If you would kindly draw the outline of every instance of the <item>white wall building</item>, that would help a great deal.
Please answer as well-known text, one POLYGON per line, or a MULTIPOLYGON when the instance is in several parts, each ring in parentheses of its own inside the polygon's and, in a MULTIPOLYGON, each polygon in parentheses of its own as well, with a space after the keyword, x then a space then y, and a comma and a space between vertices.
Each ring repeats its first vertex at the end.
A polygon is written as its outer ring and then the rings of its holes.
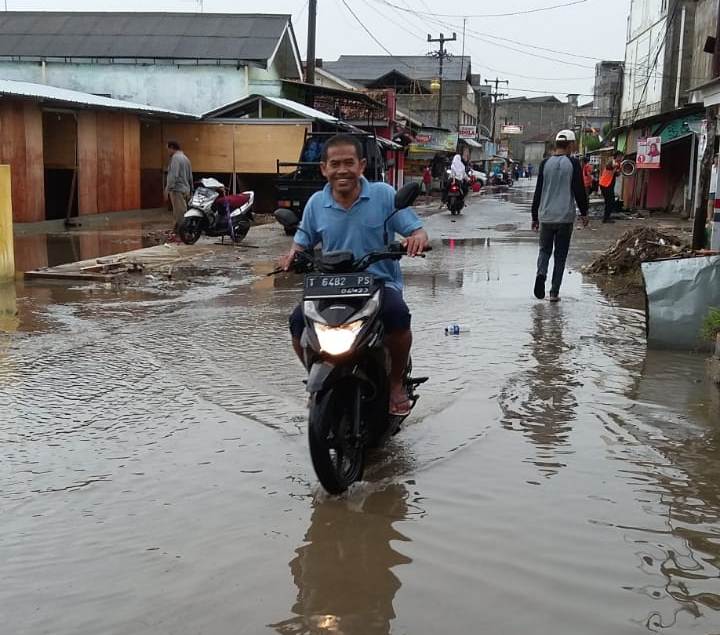
POLYGON ((43 84, 186 112, 199 114, 253 93, 280 95, 281 79, 302 79, 302 71, 299 53, 289 15, 219 14, 36 12, 0 12, 0 77, 43 84))
POLYGON ((692 61, 692 36, 694 29, 695 3, 688 0, 631 0, 627 26, 627 31, 621 118, 623 123, 630 123, 634 120, 671 110, 686 104, 692 61))

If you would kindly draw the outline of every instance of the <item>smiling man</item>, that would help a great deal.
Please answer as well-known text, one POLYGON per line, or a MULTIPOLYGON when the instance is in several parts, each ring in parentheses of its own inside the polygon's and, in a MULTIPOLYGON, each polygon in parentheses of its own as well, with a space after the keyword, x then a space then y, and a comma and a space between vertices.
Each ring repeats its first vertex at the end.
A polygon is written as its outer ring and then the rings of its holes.
MULTIPOLYGON (((288 271, 296 252, 313 248, 321 243, 323 251, 352 251, 355 259, 384 247, 384 223, 393 212, 395 191, 390 185, 379 182, 370 183, 363 175, 366 164, 361 143, 356 137, 339 134, 330 138, 322 149, 321 170, 328 182, 322 191, 315 193, 307 203, 292 249, 281 260, 281 266, 288 271)), ((386 260, 369 266, 368 271, 384 284, 382 313, 387 345, 391 358, 391 392, 390 413, 400 415, 409 413, 411 405, 402 383, 412 341, 410 326, 411 315, 402 295, 403 286, 399 262, 386 260)), ((409 256, 417 256, 427 247, 428 238, 421 221, 412 209, 405 209, 394 215, 388 222, 388 236, 402 235, 409 256)), ((294 350, 303 359, 300 341, 304 326, 302 313, 299 306, 289 318, 294 350)))

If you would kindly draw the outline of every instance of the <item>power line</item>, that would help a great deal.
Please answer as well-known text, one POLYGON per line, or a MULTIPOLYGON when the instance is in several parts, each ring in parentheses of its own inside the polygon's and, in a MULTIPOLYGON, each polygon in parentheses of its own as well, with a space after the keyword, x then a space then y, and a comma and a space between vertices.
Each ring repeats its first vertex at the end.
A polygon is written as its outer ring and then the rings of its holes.
MULTIPOLYGON (((652 66, 648 68, 648 75, 644 84, 642 92, 634 113, 632 119, 634 121, 636 120, 641 106, 647 90, 651 76, 650 73, 656 68, 660 53, 664 50, 667 37, 671 26, 677 13, 677 9, 680 3, 676 2, 671 15, 667 21, 665 31, 657 50, 652 66)), ((680 59, 678 63, 682 63, 680 59)))
POLYGON ((564 91, 566 90, 549 90, 541 91, 543 90, 529 89, 519 88, 512 86, 514 87, 508 87, 508 90, 520 92, 534 93, 539 94, 551 96, 556 94, 560 94, 575 95, 586 97, 593 97, 595 94, 587 93, 578 93, 574 91, 570 90, 564 91))
POLYGON ((425 38, 420 35, 417 31, 412 31, 399 22, 394 20, 386 14, 380 12, 377 8, 373 8, 368 4, 367 0, 364 0, 365 3, 371 10, 376 12, 383 18, 394 24, 399 28, 407 33, 413 37, 420 40, 425 41, 425 38))
MULTIPOLYGON (((548 60, 557 63, 584 68, 594 68, 587 65, 545 56, 532 52, 505 45, 485 39, 482 35, 471 29, 467 29, 468 37, 505 49, 510 50, 526 55, 548 60)), ((444 27, 459 30, 459 26, 440 20, 428 18, 428 22, 433 22, 444 27)), ((394 4, 386 0, 374 0, 376 3, 380 3, 394 8, 399 11, 410 12, 409 10, 394 4)), ((564 53, 560 51, 550 50, 553 52, 575 57, 582 57, 569 53, 564 53)), ((531 45, 520 44, 523 46, 542 49, 543 47, 533 47, 531 45)))
POLYGON ((504 13, 490 14, 468 14, 464 15, 427 12, 416 10, 406 9, 387 0, 382 0, 384 4, 405 12, 416 14, 421 14, 430 17, 435 17, 456 18, 460 19, 465 18, 483 18, 506 17, 531 14, 541 12, 562 8, 585 3, 588 0, 573 0, 559 4, 518 11, 504 13))
POLYGON ((392 57, 395 57, 392 52, 387 49, 364 24, 348 4, 346 0, 342 0, 343 4, 362 28, 371 38, 375 43, 383 49, 386 53, 392 57))

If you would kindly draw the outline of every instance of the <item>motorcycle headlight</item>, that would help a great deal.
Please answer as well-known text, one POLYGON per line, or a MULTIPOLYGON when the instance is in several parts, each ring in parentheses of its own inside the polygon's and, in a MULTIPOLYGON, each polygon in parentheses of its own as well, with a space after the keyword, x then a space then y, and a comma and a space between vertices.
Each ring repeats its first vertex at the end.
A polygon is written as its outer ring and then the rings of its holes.
POLYGON ((363 324, 363 320, 356 320, 356 321, 338 326, 330 326, 316 322, 314 325, 320 346, 321 350, 331 355, 341 355, 348 352, 354 343, 357 336, 361 329, 363 324))

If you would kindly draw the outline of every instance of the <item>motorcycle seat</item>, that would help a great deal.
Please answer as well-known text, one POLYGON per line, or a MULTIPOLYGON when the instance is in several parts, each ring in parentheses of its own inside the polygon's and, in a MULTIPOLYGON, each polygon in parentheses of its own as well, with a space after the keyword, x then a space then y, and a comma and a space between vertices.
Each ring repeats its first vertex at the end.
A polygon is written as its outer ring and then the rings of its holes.
POLYGON ((225 197, 220 197, 216 200, 215 204, 223 209, 227 205, 231 209, 236 209, 240 207, 248 202, 250 198, 248 194, 242 193, 241 194, 229 195, 223 196, 225 197))

